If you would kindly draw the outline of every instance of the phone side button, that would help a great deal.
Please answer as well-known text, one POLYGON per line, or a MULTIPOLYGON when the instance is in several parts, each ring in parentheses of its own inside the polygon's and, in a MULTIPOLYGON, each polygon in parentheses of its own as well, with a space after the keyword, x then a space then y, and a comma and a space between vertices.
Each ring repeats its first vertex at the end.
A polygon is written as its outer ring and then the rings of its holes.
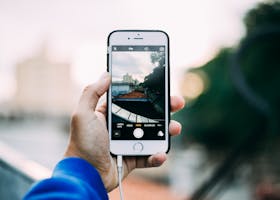
POLYGON ((108 68, 109 62, 109 55, 108 52, 106 57, 107 61, 107 72, 109 72, 109 66, 108 68))
POLYGON ((133 146, 133 150, 136 152, 141 152, 143 149, 143 144, 139 142, 135 143, 133 146))

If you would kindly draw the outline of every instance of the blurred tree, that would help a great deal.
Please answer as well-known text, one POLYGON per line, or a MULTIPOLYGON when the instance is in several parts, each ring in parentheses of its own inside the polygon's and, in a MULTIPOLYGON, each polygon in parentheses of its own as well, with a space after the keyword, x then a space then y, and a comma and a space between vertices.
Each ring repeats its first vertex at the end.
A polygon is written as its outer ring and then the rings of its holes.
POLYGON ((266 3, 262 3, 258 4, 255 8, 251 9, 247 14, 244 19, 244 22, 246 27, 247 35, 251 33, 257 28, 261 26, 266 26, 271 24, 274 25, 279 25, 280 19, 280 11, 279 13, 280 7, 280 2, 278 1, 267 1, 266 3))
POLYGON ((146 93, 148 96, 152 101, 155 108, 159 113, 164 114, 164 108, 165 102, 164 98, 165 92, 164 94, 165 88, 165 53, 163 52, 157 53, 159 52, 154 52, 153 54, 152 52, 150 58, 152 63, 156 65, 156 66, 153 70, 153 72, 149 74, 144 78, 144 82, 140 85, 145 89, 146 93))
POLYGON ((165 55, 163 52, 159 53, 155 52, 156 53, 152 53, 150 57, 151 58, 151 62, 157 66, 157 67, 154 68, 152 73, 151 73, 144 78, 143 87, 147 88, 150 91, 155 92, 155 91, 161 94, 164 94, 164 87, 165 83, 164 80, 165 72, 164 74, 165 66, 165 55))
MULTIPOLYGON (((229 58, 236 49, 223 49, 210 61, 199 68, 191 69, 191 73, 205 74, 207 79, 203 78, 207 88, 198 98, 189 100, 187 107, 180 112, 173 117, 183 123, 183 133, 184 141, 194 141, 202 143, 211 148, 226 148, 237 144, 247 135, 254 131, 259 127, 264 125, 264 118, 257 110, 250 106, 248 102, 237 90, 231 78, 229 67, 229 58)), ((273 34, 271 35, 257 38, 243 53, 240 61, 241 65, 241 70, 250 88, 259 95, 268 101, 272 108, 279 114, 280 94, 279 90, 280 82, 280 59, 279 55, 280 49, 280 34, 273 34)), ((265 3, 261 3, 247 13, 244 19, 247 31, 246 37, 241 40, 240 46, 257 31, 254 30, 265 29, 272 27, 280 27, 280 2, 276 1, 270 1, 265 3)))

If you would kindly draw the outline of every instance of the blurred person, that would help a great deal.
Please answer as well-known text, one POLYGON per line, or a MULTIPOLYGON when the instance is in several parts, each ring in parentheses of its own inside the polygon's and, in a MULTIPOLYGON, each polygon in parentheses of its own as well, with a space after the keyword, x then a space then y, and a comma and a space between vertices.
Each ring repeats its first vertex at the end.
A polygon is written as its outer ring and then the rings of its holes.
MULTIPOLYGON (((65 158, 58 163, 53 171, 52 177, 41 181, 35 184, 24 197, 25 200, 32 199, 108 199, 107 191, 109 192, 118 186, 118 176, 116 162, 116 158, 112 157, 109 150, 109 139, 106 124, 106 115, 107 109, 105 103, 100 106, 96 106, 100 97, 108 90, 111 80, 109 74, 105 73, 97 83, 87 86, 84 90, 77 107, 72 117, 71 124, 71 131, 70 140, 65 153, 65 158)), ((138 168, 157 167, 162 165, 166 159, 166 153, 158 153, 148 157, 124 157, 123 162, 123 179, 134 169, 138 168)), ((171 110, 174 112, 184 108, 184 102, 183 98, 175 97, 171 97, 171 110)), ((178 135, 181 131, 181 127, 180 123, 171 120, 169 127, 169 131, 171 135, 178 135)))

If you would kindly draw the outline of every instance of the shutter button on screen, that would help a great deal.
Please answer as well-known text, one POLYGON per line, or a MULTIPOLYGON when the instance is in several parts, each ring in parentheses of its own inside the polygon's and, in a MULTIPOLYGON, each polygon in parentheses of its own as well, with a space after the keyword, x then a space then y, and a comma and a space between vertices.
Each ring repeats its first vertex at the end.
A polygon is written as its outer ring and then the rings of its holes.
POLYGON ((140 139, 138 138, 142 138, 144 134, 144 133, 143 129, 139 128, 136 128, 133 132, 134 137, 140 139))
POLYGON ((133 146, 133 150, 136 152, 141 152, 143 149, 143 144, 139 142, 135 143, 133 146))

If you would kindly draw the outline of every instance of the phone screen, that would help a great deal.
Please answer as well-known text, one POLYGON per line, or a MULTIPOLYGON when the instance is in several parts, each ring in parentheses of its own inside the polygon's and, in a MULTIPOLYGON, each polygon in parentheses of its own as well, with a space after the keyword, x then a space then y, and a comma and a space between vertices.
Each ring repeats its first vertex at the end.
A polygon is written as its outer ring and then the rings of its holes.
POLYGON ((165 132, 166 100, 166 63, 165 46, 123 46, 118 45, 114 46, 111 46, 111 67, 112 75, 111 94, 112 102, 111 106, 112 132, 111 140, 165 140, 166 135, 165 132))

